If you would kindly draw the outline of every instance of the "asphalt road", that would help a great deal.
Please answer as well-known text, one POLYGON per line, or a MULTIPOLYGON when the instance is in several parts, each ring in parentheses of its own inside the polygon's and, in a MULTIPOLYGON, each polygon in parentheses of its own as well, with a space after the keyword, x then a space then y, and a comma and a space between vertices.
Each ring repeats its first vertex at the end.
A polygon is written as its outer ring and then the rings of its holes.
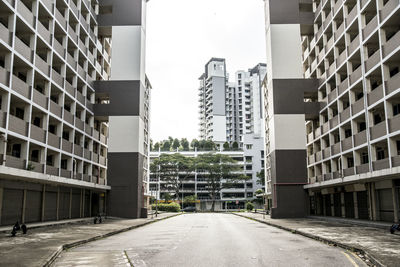
POLYGON ((200 214, 186 214, 152 224, 101 240, 90 243, 63 253, 55 263, 55 266, 133 266, 137 267, 146 266, 204 266, 208 267, 217 266, 339 266, 366 266, 360 259, 350 252, 315 241, 311 239, 243 218, 229 214, 198 213, 200 214))

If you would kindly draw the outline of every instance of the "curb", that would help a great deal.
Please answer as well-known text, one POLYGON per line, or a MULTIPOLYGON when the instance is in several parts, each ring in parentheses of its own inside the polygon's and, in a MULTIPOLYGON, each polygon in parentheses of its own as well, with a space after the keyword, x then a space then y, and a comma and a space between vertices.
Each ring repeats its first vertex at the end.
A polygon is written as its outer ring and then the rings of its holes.
POLYGON ((346 244, 335 241, 321 237, 301 231, 283 226, 266 221, 258 219, 235 213, 231 213, 231 214, 248 219, 272 226, 292 233, 294 234, 298 234, 314 240, 322 242, 326 244, 335 246, 340 247, 347 250, 359 253, 363 255, 373 264, 378 267, 385 267, 387 266, 383 264, 373 256, 369 253, 363 249, 359 247, 347 245, 346 244))
POLYGON ((146 222, 142 224, 136 225, 106 233, 101 235, 96 236, 86 239, 70 243, 67 243, 62 245, 53 253, 51 255, 46 261, 43 267, 48 267, 52 265, 60 254, 65 250, 85 244, 91 242, 95 241, 121 233, 135 229, 144 226, 157 222, 171 218, 181 215, 181 213, 173 215, 167 217, 146 222))

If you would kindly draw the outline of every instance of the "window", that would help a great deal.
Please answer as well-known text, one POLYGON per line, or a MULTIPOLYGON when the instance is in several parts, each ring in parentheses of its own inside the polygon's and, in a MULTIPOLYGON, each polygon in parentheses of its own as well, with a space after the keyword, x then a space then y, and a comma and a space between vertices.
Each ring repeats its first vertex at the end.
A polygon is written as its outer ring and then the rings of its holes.
POLYGON ((14 157, 20 158, 21 154, 21 144, 13 144, 12 147, 12 154, 10 154, 14 157))
POLYGON ((395 116, 399 114, 400 114, 400 103, 396 104, 393 104, 393 116, 395 116))
POLYGON ((24 110, 20 108, 17 107, 15 110, 15 116, 23 120, 24 118, 24 110))
POLYGON ((46 164, 50 166, 54 166, 54 156, 52 155, 48 155, 46 160, 46 164))
POLYGON ((32 150, 31 153, 31 161, 38 162, 39 162, 39 150, 32 150))
POLYGON ((63 139, 68 140, 69 140, 69 132, 67 131, 63 131, 62 136, 63 139))
POLYGON ((353 157, 349 157, 348 156, 347 161, 348 168, 350 168, 354 167, 354 161, 353 157))
POLYGON ((56 125, 51 125, 53 124, 49 125, 49 132, 53 134, 56 134, 56 125))
POLYGON ((39 117, 35 117, 33 120, 33 124, 38 127, 41 127, 41 119, 39 117))
POLYGON ((359 128, 359 132, 361 132, 365 130, 366 130, 366 123, 365 122, 361 122, 358 124, 359 128))
POLYGON ((252 144, 246 144, 246 149, 251 150, 253 146, 252 144))
POLYGON ((61 168, 66 170, 68 165, 68 160, 66 159, 62 159, 61 162, 61 168))
POLYGON ((369 159, 368 154, 367 152, 362 152, 361 157, 361 162, 362 164, 366 164, 369 163, 369 159))
POLYGON ((376 150, 376 154, 377 160, 380 160, 385 159, 385 152, 383 148, 379 147, 377 147, 376 150))
POLYGON ((397 140, 396 143, 397 150, 397 154, 400 155, 400 140, 397 140))
POLYGON ((346 129, 345 132, 345 138, 347 138, 351 136, 352 134, 351 129, 346 129))
POLYGON ((379 124, 381 121, 382 123, 382 118, 380 114, 374 114, 373 117, 374 121, 374 125, 379 124))

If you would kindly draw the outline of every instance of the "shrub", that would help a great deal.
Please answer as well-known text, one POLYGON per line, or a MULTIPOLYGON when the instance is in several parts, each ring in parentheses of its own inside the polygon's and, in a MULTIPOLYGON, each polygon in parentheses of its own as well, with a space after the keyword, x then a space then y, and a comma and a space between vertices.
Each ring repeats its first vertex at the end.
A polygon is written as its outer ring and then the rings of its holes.
POLYGON ((249 202, 246 203, 246 208, 248 211, 252 211, 254 208, 255 207, 253 203, 249 202))
MULTIPOLYGON (((165 204, 158 204, 158 209, 159 211, 174 212, 179 212, 180 210, 180 205, 178 203, 172 202, 173 203, 165 204)), ((153 210, 156 210, 156 204, 153 204, 152 207, 153 210)))

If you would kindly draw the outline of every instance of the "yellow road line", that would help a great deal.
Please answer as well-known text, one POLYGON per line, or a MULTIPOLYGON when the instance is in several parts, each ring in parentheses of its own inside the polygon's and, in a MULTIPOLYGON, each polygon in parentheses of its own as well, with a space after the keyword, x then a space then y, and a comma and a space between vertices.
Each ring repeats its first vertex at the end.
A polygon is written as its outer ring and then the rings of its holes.
POLYGON ((359 266, 346 252, 342 251, 342 252, 348 259, 353 265, 355 267, 359 267, 359 266))

